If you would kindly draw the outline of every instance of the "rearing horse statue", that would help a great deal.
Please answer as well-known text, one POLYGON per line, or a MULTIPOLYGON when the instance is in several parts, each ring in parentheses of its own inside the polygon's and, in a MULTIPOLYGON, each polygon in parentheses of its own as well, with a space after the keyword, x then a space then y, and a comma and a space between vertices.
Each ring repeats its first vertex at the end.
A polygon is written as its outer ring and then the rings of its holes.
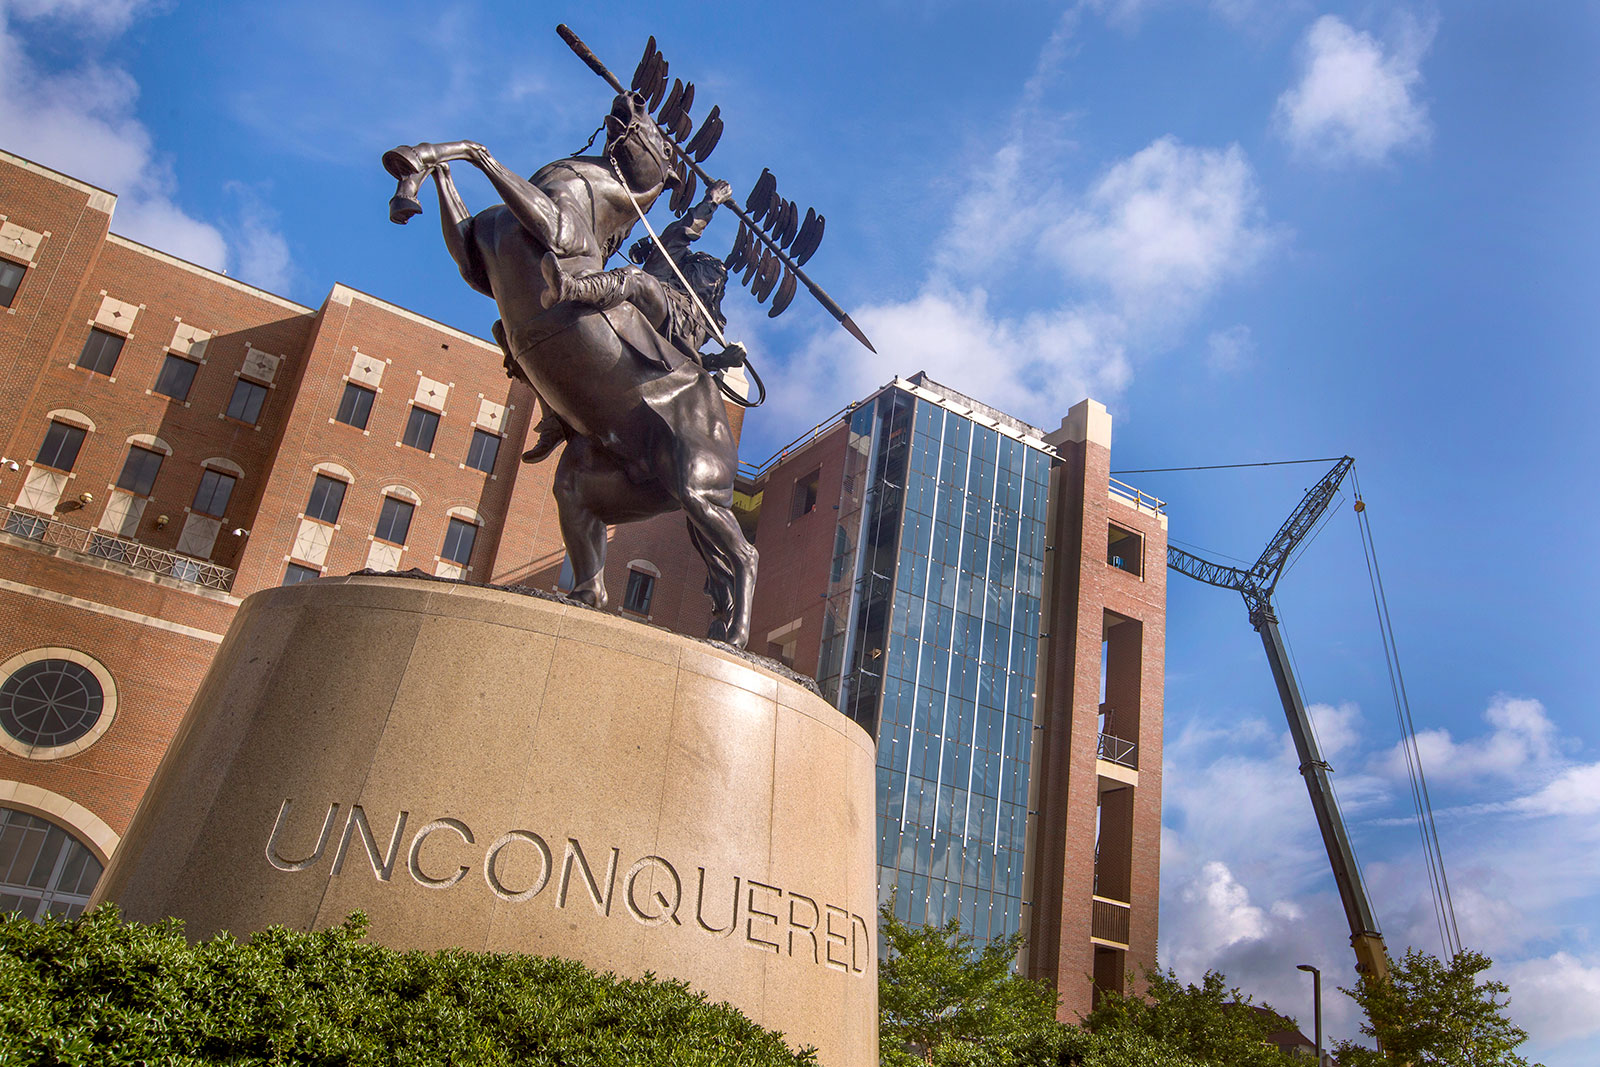
POLYGON ((501 165, 483 146, 469 141, 403 146, 384 155, 384 165, 400 182, 390 217, 401 224, 420 210, 414 195, 429 174, 437 186, 445 243, 468 284, 496 301, 501 320, 494 332, 509 361, 571 430, 553 482, 560 527, 575 581, 569 596, 598 608, 608 603, 603 578, 607 527, 681 509, 686 513, 691 539, 706 563, 715 618, 709 636, 742 648, 748 641, 757 559, 731 509, 738 453, 723 401, 711 376, 660 335, 631 303, 603 309, 564 301, 546 309, 543 257, 553 253, 565 275, 599 272, 640 216, 674 180, 672 149, 637 93, 622 93, 606 117, 604 154, 557 159, 526 180, 501 165), (464 160, 482 171, 505 202, 470 214, 450 176, 449 161, 464 160))

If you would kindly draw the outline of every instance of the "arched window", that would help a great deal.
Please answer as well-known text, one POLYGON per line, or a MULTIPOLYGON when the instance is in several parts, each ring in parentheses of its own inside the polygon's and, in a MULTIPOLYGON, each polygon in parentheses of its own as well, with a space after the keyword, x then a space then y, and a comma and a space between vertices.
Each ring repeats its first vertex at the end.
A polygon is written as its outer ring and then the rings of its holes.
POLYGON ((656 581, 660 576, 660 570, 647 560, 637 559, 628 563, 628 580, 623 599, 622 610, 629 613, 649 617, 656 581))
POLYGON ((73 834, 46 818, 0 805, 0 915, 18 912, 35 922, 47 915, 73 919, 83 911, 104 868, 91 850, 73 834))

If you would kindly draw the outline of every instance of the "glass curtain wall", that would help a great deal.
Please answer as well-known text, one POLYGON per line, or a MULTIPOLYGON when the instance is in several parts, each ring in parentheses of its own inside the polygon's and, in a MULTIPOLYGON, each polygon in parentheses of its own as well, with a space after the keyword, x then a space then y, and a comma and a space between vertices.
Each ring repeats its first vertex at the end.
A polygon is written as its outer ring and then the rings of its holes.
POLYGON ((891 389, 876 401, 870 482, 855 531, 863 551, 853 550, 845 524, 834 571, 854 567, 850 641, 831 640, 823 650, 849 666, 839 679, 838 705, 878 736, 878 875, 881 899, 894 895, 896 913, 908 922, 939 924, 956 917, 981 942, 1015 932, 1019 925, 1045 536, 1049 455, 931 402, 891 389))

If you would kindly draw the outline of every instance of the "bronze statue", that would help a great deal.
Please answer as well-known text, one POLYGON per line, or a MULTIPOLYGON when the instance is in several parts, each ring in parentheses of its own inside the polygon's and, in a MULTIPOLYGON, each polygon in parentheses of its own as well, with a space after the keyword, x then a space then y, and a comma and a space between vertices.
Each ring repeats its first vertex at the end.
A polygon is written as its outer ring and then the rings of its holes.
POLYGON ((820 242, 825 219, 778 196, 771 172, 763 172, 743 210, 731 203, 731 189, 699 168, 722 134, 715 107, 691 139, 693 86, 677 80, 666 95, 666 61, 650 40, 628 91, 564 25, 557 30, 580 57, 616 89, 602 153, 559 159, 523 180, 475 142, 424 143, 392 149, 382 162, 400 184, 390 205, 391 219, 401 224, 422 210, 415 196, 429 175, 437 187, 445 242, 467 284, 495 300, 501 317, 492 330, 506 355, 508 372, 530 383, 546 410, 538 442, 523 458, 534 463, 566 440, 554 481, 560 527, 575 581, 569 596, 598 608, 607 604, 603 575, 607 526, 683 509, 694 545, 706 563, 714 614, 711 636, 741 648, 748 642, 757 557, 730 509, 738 458, 724 403, 711 372, 744 363, 743 348, 725 343, 720 303, 729 270, 744 270, 742 281, 763 302, 776 291, 770 315, 783 311, 802 282, 852 334, 871 347, 843 310, 800 270, 820 242), (689 250, 721 203, 741 218, 740 233, 726 261, 689 250), (504 201, 472 215, 451 180, 449 162, 466 161, 483 172, 504 201), (606 260, 622 246, 636 221, 650 231, 655 245, 635 246, 642 269, 604 270, 606 260), (680 219, 657 238, 644 215, 668 189, 680 219), (706 198, 691 209, 696 174, 708 184, 706 198), (698 353, 708 337, 723 343, 719 354, 698 353))

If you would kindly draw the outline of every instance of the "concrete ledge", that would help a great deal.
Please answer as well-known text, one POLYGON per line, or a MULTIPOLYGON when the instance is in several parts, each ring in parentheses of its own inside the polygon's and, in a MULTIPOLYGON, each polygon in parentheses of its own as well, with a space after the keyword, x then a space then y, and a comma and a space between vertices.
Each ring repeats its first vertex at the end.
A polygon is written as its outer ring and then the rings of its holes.
POLYGON ((511 951, 575 958, 599 969, 680 977, 801 1045, 815 1044, 829 1067, 877 1064, 874 753, 869 735, 803 686, 712 646, 588 609, 487 588, 364 575, 267 590, 246 599, 96 894, 142 922, 178 915, 196 939, 225 929, 241 935, 274 924, 323 929, 359 909, 369 914, 373 939, 399 948, 511 951))

